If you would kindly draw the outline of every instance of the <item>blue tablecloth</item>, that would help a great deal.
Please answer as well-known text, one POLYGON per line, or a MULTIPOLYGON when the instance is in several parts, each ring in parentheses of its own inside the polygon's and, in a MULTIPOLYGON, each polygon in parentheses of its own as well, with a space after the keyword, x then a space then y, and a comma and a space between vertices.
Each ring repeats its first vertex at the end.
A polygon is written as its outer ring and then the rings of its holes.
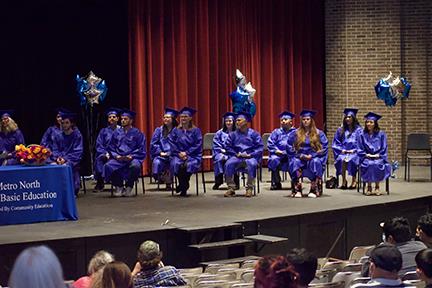
POLYGON ((0 166, 0 225, 18 224, 49 221, 70 220, 78 220, 74 192, 72 171, 70 167, 65 165, 47 165, 45 166, 0 166))

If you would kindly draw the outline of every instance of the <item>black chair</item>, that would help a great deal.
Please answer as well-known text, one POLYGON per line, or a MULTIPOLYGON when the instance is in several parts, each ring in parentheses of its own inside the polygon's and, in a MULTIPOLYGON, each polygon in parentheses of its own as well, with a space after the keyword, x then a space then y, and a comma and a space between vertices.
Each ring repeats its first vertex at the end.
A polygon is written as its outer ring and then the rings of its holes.
POLYGON ((262 166, 264 161, 268 161, 269 160, 268 145, 268 140, 271 134, 272 133, 264 133, 262 134, 263 148, 263 153, 262 162, 259 168, 259 181, 263 182, 262 181, 262 166))
MULTIPOLYGON (((360 192, 360 186, 362 186, 362 193, 365 194, 366 182, 362 181, 361 176, 361 166, 362 162, 360 162, 358 168, 358 175, 357 180, 358 178, 357 185, 357 192, 360 192)), ((389 177, 385 179, 385 190, 388 196, 390 194, 389 187, 389 181, 390 177, 389 177)))
MULTIPOLYGON (((137 180, 136 180, 134 185, 135 189, 135 196, 139 195, 138 194, 138 189, 137 187, 140 180, 141 179, 143 194, 145 194, 145 178, 143 172, 143 170, 144 160, 141 165, 140 171, 140 175, 139 175, 137 180)), ((113 195, 114 191, 112 183, 111 184, 111 197, 113 197, 113 195)))
POLYGON ((432 153, 429 142, 429 138, 430 138, 429 134, 408 134, 407 147, 405 154, 405 167, 404 180, 410 182, 410 159, 430 160, 430 177, 432 182, 432 153), (413 151, 424 152, 422 153, 427 155, 409 155, 413 151))
MULTIPOLYGON (((203 138, 203 153, 202 160, 212 160, 212 156, 213 140, 215 136, 215 133, 206 133, 203 138)), ((204 193, 206 193, 205 179, 204 172, 203 164, 202 162, 201 170, 203 185, 204 193)))

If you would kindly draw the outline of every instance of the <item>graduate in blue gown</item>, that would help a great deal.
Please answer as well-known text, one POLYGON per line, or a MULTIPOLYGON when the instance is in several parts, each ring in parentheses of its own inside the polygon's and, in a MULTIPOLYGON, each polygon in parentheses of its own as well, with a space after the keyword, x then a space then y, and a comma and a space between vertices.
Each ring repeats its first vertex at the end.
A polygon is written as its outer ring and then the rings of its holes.
POLYGON ((115 108, 109 108, 106 112, 108 126, 101 129, 96 140, 96 149, 94 165, 94 171, 95 179, 97 182, 94 188, 94 192, 103 191, 104 189, 103 168, 104 164, 109 160, 110 156, 108 151, 108 147, 114 131, 121 127, 118 124, 120 110, 115 108))
POLYGON ((41 140, 40 145, 41 145, 51 150, 52 150, 54 136, 57 134, 62 132, 61 123, 62 123, 62 119, 61 114, 64 113, 71 113, 71 112, 63 108, 59 108, 55 110, 56 114, 56 119, 54 125, 50 126, 44 133, 41 140))
POLYGON ((289 166, 287 148, 288 135, 296 129, 293 126, 293 121, 295 116, 296 115, 288 111, 284 111, 279 114, 280 122, 280 128, 273 130, 267 142, 267 146, 269 153, 268 167, 271 173, 271 186, 270 190, 278 190, 282 189, 280 173, 280 170, 284 171, 288 171, 289 166))
POLYGON ((16 123, 11 117, 13 113, 14 112, 11 110, 0 111, 1 120, 0 131, 0 165, 16 165, 20 163, 15 159, 15 146, 21 144, 25 144, 24 138, 23 134, 16 123))
POLYGON ((354 108, 346 108, 344 111, 344 116, 342 126, 337 129, 333 139, 332 148, 334 154, 336 175, 342 175, 342 182, 341 189, 355 189, 356 185, 357 185, 356 176, 358 169, 359 161, 357 140, 359 135, 363 130, 356 117, 358 109, 354 108), (346 176, 346 171, 352 178, 350 186, 348 186, 346 176))
POLYGON ((77 127, 75 127, 75 123, 76 113, 62 113, 62 132, 54 135, 52 145, 52 149, 51 162, 58 165, 67 165, 71 166, 73 173, 74 183, 74 187, 75 195, 78 195, 79 190, 80 186, 80 176, 79 165, 82 158, 83 150, 83 139, 81 134, 77 127))
MULTIPOLYGON (((215 180, 215 183, 212 189, 217 190, 224 183, 223 178, 225 170, 225 163, 228 159, 225 143, 228 137, 229 133, 235 131, 235 127, 234 122, 235 114, 231 112, 228 112, 223 115, 223 128, 217 131, 213 139, 213 144, 212 148, 215 180)), ((238 187, 238 176, 236 173, 235 177, 235 181, 238 187)))
POLYGON ((150 146, 150 154, 152 162, 152 172, 153 176, 157 181, 162 182, 166 184, 166 190, 171 190, 172 180, 172 176, 170 170, 171 148, 169 141, 169 136, 175 127, 179 126, 176 118, 179 112, 170 108, 165 108, 163 119, 163 125, 155 129, 152 136, 150 146))
POLYGON ((115 130, 112 136, 107 150, 110 155, 108 162, 104 166, 103 171, 103 175, 106 182, 110 181, 114 187, 115 190, 113 194, 116 198, 122 196, 129 197, 133 196, 132 189, 134 184, 138 179, 142 167, 142 163, 146 156, 146 139, 143 133, 137 128, 132 126, 136 114, 134 111, 126 110, 121 111, 121 128, 115 130))
POLYGON ((327 160, 328 146, 328 141, 326 136, 323 131, 317 129, 313 117, 316 113, 315 111, 307 110, 303 110, 300 114, 300 127, 289 135, 288 144, 289 166, 290 174, 292 178, 294 189, 291 197, 302 197, 302 186, 298 179, 301 177, 308 177, 311 181, 311 188, 308 197, 313 198, 321 196, 322 192, 322 178, 327 160))
POLYGON ((246 197, 251 197, 256 176, 257 167, 262 162, 263 148, 263 142, 259 133, 253 129, 249 128, 248 124, 251 120, 251 115, 246 112, 242 112, 236 115, 236 129, 234 132, 230 133, 226 141, 226 148, 229 158, 226 162, 225 167, 225 176, 228 187, 228 191, 224 195, 224 197, 231 197, 235 196, 235 191, 236 185, 234 181, 234 176, 238 171, 240 169, 244 169, 248 175, 246 189, 246 197))
POLYGON ((169 141, 171 148, 171 172, 178 178, 179 182, 178 186, 176 188, 176 193, 180 193, 180 196, 187 196, 187 191, 189 188, 189 182, 192 174, 198 172, 201 166, 202 158, 202 134, 200 129, 193 124, 192 118, 196 111, 195 109, 188 107, 183 107, 179 112, 180 124, 169 134, 169 141))
POLYGON ((388 162, 387 153, 387 141, 385 132, 380 130, 378 122, 381 116, 372 112, 370 112, 365 115, 365 129, 359 134, 358 145, 360 161, 361 177, 362 181, 367 182, 367 188, 366 195, 381 195, 379 182, 391 176, 391 166, 388 162), (372 192, 372 182, 375 182, 374 190, 372 192))

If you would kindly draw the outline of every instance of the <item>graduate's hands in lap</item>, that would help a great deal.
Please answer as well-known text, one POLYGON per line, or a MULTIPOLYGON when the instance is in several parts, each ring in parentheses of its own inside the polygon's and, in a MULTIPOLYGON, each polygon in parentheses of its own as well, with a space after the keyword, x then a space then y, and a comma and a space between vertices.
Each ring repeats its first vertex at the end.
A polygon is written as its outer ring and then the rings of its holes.
POLYGON ((301 159, 303 160, 307 160, 308 161, 312 159, 312 155, 308 155, 310 154, 306 155, 302 155, 301 159))
POLYGON ((186 152, 181 152, 180 151, 179 156, 182 160, 186 160, 188 157, 186 152))
POLYGON ((64 158, 60 157, 58 159, 57 157, 56 163, 60 165, 62 165, 66 163, 66 160, 64 158))
POLYGON ((168 153, 166 152, 160 152, 160 156, 163 157, 168 157, 168 153))
POLYGON ((237 157, 240 158, 251 158, 251 155, 245 152, 239 152, 241 153, 237 153, 237 157))
POLYGON ((284 154, 283 151, 279 150, 276 150, 275 154, 276 153, 278 155, 283 155, 284 154))
POLYGON ((379 154, 366 154, 366 157, 369 158, 375 159, 380 157, 379 154))

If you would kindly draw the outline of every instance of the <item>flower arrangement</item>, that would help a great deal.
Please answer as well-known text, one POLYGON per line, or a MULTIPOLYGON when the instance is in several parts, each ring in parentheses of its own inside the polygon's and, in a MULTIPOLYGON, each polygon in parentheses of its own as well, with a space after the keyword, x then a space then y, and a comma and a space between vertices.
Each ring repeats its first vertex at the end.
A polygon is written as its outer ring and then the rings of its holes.
POLYGON ((51 151, 47 148, 41 145, 34 144, 30 145, 27 146, 27 147, 22 144, 15 146, 15 152, 16 152, 15 156, 18 161, 23 164, 30 165, 43 165, 47 159, 51 156, 51 151))

